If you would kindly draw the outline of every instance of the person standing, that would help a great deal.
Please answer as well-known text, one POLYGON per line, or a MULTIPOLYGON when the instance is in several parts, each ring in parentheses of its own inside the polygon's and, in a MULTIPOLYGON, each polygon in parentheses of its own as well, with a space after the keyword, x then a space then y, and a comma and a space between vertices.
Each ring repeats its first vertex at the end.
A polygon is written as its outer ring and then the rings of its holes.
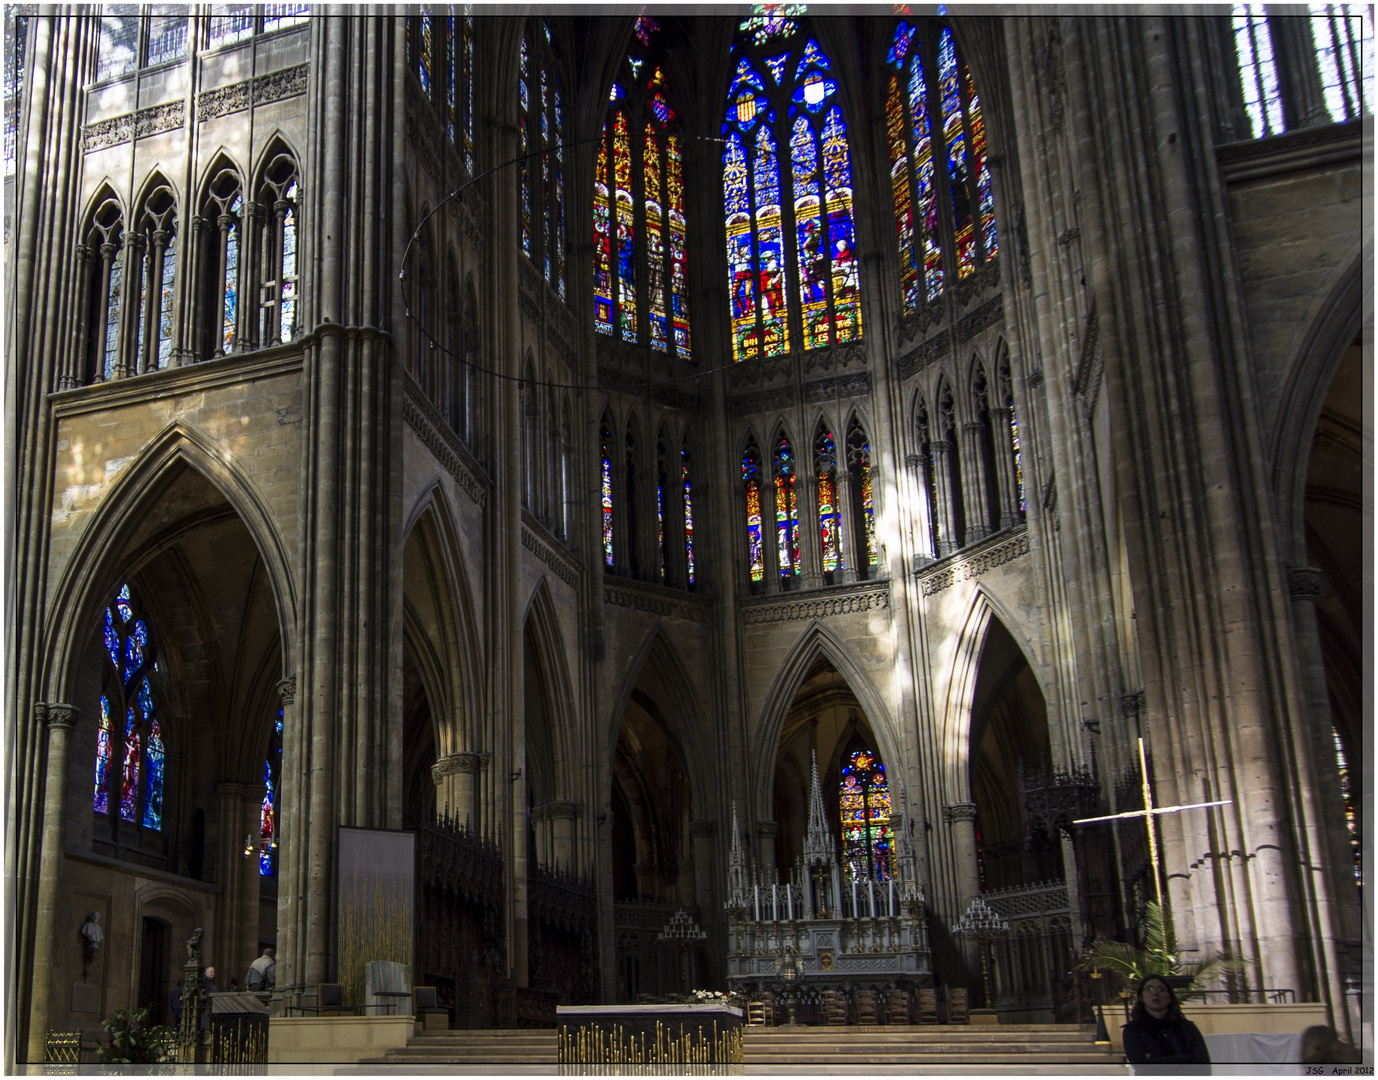
POLYGON ((263 951, 262 955, 251 964, 246 975, 245 985, 246 989, 252 992, 262 992, 272 990, 275 984, 275 953, 273 947, 266 947, 263 951))
POLYGON ((1136 1075, 1198 1075, 1210 1073, 1210 1057, 1204 1038, 1195 1024, 1184 1017, 1174 991, 1161 975, 1150 975, 1141 980, 1130 1021, 1123 1029, 1124 1052, 1136 1075))

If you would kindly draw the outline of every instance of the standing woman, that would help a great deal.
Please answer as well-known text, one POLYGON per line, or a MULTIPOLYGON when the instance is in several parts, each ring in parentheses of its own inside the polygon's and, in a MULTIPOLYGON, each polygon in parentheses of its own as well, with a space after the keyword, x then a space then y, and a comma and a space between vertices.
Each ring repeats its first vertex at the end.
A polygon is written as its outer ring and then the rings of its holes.
POLYGON ((1130 1021, 1123 1029, 1124 1054, 1137 1075, 1210 1074, 1210 1058, 1204 1039, 1196 1025, 1184 1017, 1174 992, 1161 975, 1149 975, 1141 981, 1130 1021), (1188 1066, 1205 1066, 1204 1070, 1188 1066))

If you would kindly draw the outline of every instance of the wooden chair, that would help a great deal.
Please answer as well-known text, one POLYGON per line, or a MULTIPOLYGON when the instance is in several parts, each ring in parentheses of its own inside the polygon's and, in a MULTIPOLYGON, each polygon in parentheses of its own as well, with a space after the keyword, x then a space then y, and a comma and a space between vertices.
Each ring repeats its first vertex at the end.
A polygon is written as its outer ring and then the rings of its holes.
POLYGON ((912 1023, 911 1014, 911 995, 907 989, 899 988, 890 988, 885 995, 885 1022, 889 1024, 908 1025, 912 1023))
POLYGON ((767 1024, 767 1018, 766 1005, 764 1001, 755 1000, 748 1003, 747 1008, 748 1025, 763 1026, 767 1024))
POLYGON ((860 1025, 875 1025, 879 1023, 878 1006, 875 990, 867 988, 858 988, 855 992, 856 1022, 860 1025))
POLYGON ((432 986, 413 986, 412 991, 416 1019, 423 1030, 449 1030, 449 1009, 438 1006, 436 988, 432 986))
POLYGON ((968 989, 964 987, 949 987, 947 990, 948 1022, 955 1024, 966 1024, 970 1022, 968 989))
POLYGON ((758 993, 757 997, 764 1007, 765 1023, 768 1027, 776 1025, 776 1004, 774 991, 769 990, 763 990, 758 993))
POLYGON ((821 1011, 824 1025, 843 1025, 847 1023, 848 1002, 846 992, 835 989, 824 989, 821 994, 821 1011))
POLYGON ((917 992, 918 1020, 919 1024, 935 1024, 939 1022, 938 1007, 938 997, 937 990, 932 988, 920 988, 917 992))

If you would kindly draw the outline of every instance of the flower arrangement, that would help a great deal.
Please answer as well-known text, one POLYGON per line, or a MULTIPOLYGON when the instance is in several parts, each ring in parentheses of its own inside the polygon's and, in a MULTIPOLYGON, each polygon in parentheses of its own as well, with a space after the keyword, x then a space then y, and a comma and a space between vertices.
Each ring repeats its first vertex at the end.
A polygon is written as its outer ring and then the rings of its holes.
POLYGON ((110 1044, 99 1048, 97 1055, 99 1061, 108 1064, 153 1064, 169 1060, 176 1043, 176 1033, 165 1025, 149 1026, 150 1009, 142 1008, 134 1010, 119 1010, 111 1017, 101 1021, 101 1025, 110 1033, 110 1044))

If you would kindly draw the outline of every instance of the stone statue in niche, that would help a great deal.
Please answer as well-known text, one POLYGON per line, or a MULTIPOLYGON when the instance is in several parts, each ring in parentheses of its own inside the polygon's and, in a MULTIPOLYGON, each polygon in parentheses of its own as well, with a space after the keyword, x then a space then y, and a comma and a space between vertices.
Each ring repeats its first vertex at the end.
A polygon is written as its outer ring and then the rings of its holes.
POLYGON ((80 931, 82 939, 83 961, 83 971, 82 976, 84 980, 88 977, 90 969, 96 959, 103 940, 103 931, 99 923, 100 915, 99 911, 94 911, 89 914, 87 921, 81 926, 80 931))
POLYGON ((200 949, 203 932, 202 927, 196 927, 190 939, 186 942, 187 956, 186 966, 194 966, 199 969, 201 965, 201 953, 200 949))

